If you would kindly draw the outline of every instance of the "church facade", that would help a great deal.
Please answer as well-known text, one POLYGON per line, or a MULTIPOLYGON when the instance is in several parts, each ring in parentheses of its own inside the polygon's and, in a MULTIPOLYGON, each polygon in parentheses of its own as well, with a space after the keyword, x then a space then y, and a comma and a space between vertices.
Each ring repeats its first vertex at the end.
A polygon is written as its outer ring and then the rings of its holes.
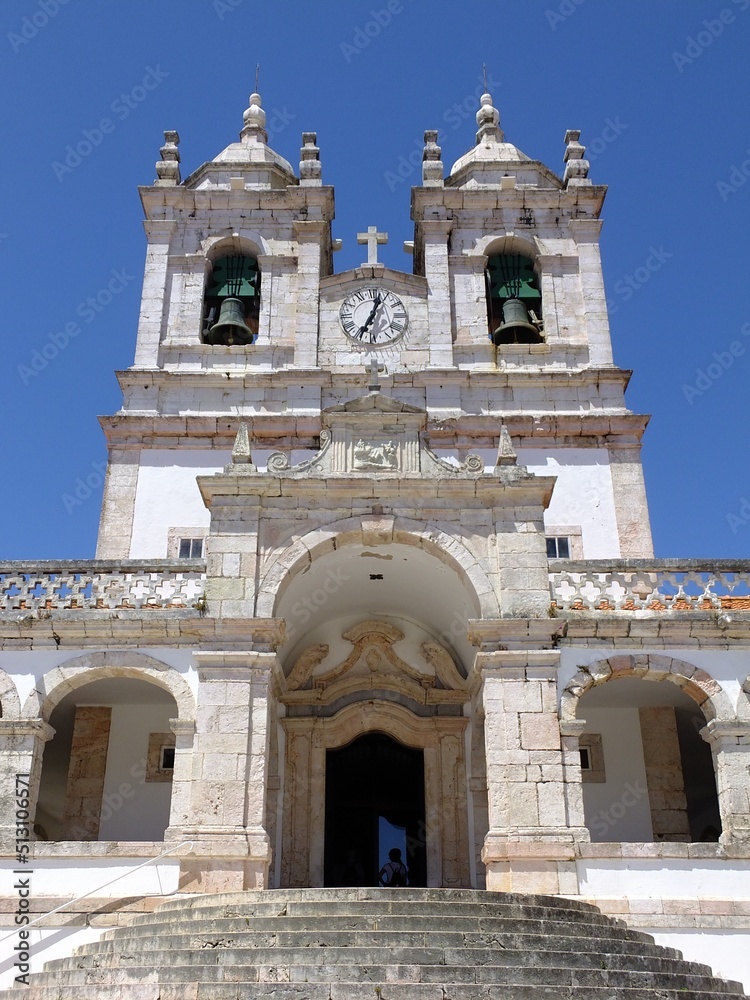
MULTIPOLYGON (((95 561, 0 565, 0 778, 3 933, 12 935, 19 906, 33 918, 66 904, 28 932, 33 969, 174 894, 374 884, 392 848, 400 849, 414 886, 557 894, 584 899, 749 986, 750 915, 750 597, 748 565, 654 559, 640 454, 647 418, 629 411, 624 395, 629 375, 613 362, 599 246, 605 188, 591 183, 579 131, 566 133, 562 177, 506 141, 490 94, 481 97, 476 144, 447 170, 434 132, 425 132, 422 183, 412 191, 413 270, 396 272, 377 259, 386 235, 373 226, 358 236, 366 262, 337 273, 333 190, 324 184, 316 134, 304 132, 298 171, 269 147, 260 95, 252 94, 239 140, 182 180, 177 132, 166 132, 155 183, 141 189, 148 246, 134 365, 120 374, 123 408, 102 421, 110 454, 95 561), (19 870, 30 883, 20 903, 19 870)), ((18 972, 0 956, 1 985, 18 972)))

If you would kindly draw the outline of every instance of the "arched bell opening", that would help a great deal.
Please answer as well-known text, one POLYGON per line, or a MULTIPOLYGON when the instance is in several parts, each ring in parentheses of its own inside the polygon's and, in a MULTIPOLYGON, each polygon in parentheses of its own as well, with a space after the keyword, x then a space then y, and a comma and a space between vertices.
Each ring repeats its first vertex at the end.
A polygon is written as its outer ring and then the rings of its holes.
POLYGON ((179 714, 175 700, 165 689, 145 681, 119 677, 91 681, 76 688, 60 700, 51 712, 49 721, 56 734, 45 746, 34 831, 39 839, 54 841, 162 841, 169 821, 176 741, 169 722, 179 714))
POLYGON ((668 681, 657 683, 630 676, 606 681, 589 689, 579 700, 577 715, 587 722, 587 731, 579 737, 585 820, 593 842, 717 842, 722 830, 712 752, 700 734, 707 721, 698 704, 675 684, 668 681))
POLYGON ((327 749, 325 761, 326 783, 324 884, 328 886, 374 886, 379 884, 379 873, 387 862, 391 851, 398 850, 408 870, 408 885, 427 886, 424 760, 424 750, 409 747, 381 732, 373 732, 357 738, 344 747, 327 749))
POLYGON ((205 343, 228 346, 252 344, 258 336, 260 309, 261 275, 257 260, 250 255, 233 253, 221 256, 214 260, 206 286, 202 325, 202 338, 205 343))
POLYGON ((523 344, 539 344, 544 342, 543 334, 542 299, 533 259, 518 253, 500 253, 489 256, 486 272, 486 281, 489 335, 494 345, 523 344))

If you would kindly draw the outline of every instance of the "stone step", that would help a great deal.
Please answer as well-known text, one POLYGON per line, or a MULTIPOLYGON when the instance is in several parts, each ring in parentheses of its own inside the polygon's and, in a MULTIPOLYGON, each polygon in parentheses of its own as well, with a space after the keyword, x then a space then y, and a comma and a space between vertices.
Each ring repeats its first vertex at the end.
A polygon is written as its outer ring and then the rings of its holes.
POLYGON ((345 903, 331 903, 319 905, 309 901, 285 905, 255 904, 243 905, 239 903, 187 908, 178 914, 162 907, 150 914, 138 914, 133 920, 131 926, 150 925, 156 920, 173 926, 175 920, 214 920, 234 917, 253 920, 291 918, 350 919, 354 920, 405 917, 411 919, 417 914, 422 919, 435 921, 496 919, 551 920, 573 923, 626 927, 623 921, 614 920, 597 911, 576 911, 561 907, 524 906, 520 904, 499 904, 491 907, 478 904, 432 904, 424 906, 405 901, 369 902, 360 905, 345 903))
MULTIPOLYGON (((253 941, 264 941, 266 946, 300 947, 338 945, 364 945, 377 941, 385 943, 442 947, 487 943, 506 938, 547 936, 592 941, 610 941, 613 931, 604 925, 574 925, 558 922, 482 920, 482 926, 458 926, 447 923, 440 927, 430 926, 428 921, 404 918, 395 926, 388 920, 377 921, 375 926, 345 927, 331 927, 327 921, 315 929, 310 929, 309 923, 298 919, 290 926, 289 918, 266 919, 246 922, 236 918, 212 921, 198 921, 177 926, 164 924, 135 928, 84 947, 105 951, 123 947, 148 949, 158 948, 162 937, 168 938, 173 947, 211 947, 214 942, 231 937, 237 940, 237 946, 253 947, 253 941)), ((617 936, 620 940, 651 944, 652 938, 643 932, 622 929, 617 936)))
MULTIPOLYGON (((514 987, 511 992, 506 985, 407 983, 387 983, 339 982, 335 983, 261 983, 187 984, 159 985, 155 984, 121 985, 111 992, 103 993, 99 984, 76 987, 74 995, 55 986, 37 987, 18 987, 6 994, 9 1000, 98 1000, 109 998, 113 1000, 717 1000, 717 993, 668 988, 659 990, 619 987, 577 987, 528 985, 514 987)), ((723 1000, 747 1000, 744 993, 721 994, 723 1000)))
MULTIPOLYGON (((644 971, 557 967, 427 964, 405 965, 398 963, 351 965, 312 961, 312 956, 299 956, 299 965, 290 957, 283 967, 243 965, 231 954, 214 956, 219 960, 214 964, 183 964, 186 955, 178 953, 169 967, 169 982, 193 983, 256 982, 367 982, 379 984, 391 981, 462 984, 503 984, 509 987, 538 984, 543 985, 664 989, 674 988, 725 995, 741 989, 740 984, 721 981, 712 977, 644 971)), ((54 983, 69 989, 96 983, 111 985, 158 982, 160 972, 152 966, 139 968, 99 969, 70 969, 55 975, 54 983)))
POLYGON ((632 931, 586 904, 543 896, 529 897, 461 890, 356 889, 275 891, 173 899, 152 914, 141 914, 128 926, 107 932, 106 939, 81 947, 73 957, 52 961, 30 983, 1 994, 13 1000, 216 1000, 443 1000, 740 1000, 740 984, 719 981, 707 966, 686 962, 677 950, 658 947, 648 935, 632 931))

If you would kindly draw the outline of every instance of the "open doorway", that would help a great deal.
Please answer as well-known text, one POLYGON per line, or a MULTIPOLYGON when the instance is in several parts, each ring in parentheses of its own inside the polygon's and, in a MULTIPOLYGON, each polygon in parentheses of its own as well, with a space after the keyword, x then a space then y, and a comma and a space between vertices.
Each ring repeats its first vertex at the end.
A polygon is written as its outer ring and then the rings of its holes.
POLYGON ((424 791, 424 755, 423 750, 410 748, 383 734, 373 733, 358 738, 345 747, 326 752, 325 886, 378 885, 378 871, 388 859, 389 849, 399 848, 409 871, 409 885, 426 886, 425 796, 424 791))

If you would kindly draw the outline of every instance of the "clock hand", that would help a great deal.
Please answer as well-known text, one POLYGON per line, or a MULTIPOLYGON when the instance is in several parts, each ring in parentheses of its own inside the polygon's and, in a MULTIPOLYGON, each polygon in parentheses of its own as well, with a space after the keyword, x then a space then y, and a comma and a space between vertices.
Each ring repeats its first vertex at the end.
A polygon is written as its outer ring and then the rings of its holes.
POLYGON ((365 333, 373 321, 377 311, 382 301, 383 300, 379 292, 374 301, 374 305, 367 319, 363 325, 359 330, 359 334, 361 335, 365 333))

